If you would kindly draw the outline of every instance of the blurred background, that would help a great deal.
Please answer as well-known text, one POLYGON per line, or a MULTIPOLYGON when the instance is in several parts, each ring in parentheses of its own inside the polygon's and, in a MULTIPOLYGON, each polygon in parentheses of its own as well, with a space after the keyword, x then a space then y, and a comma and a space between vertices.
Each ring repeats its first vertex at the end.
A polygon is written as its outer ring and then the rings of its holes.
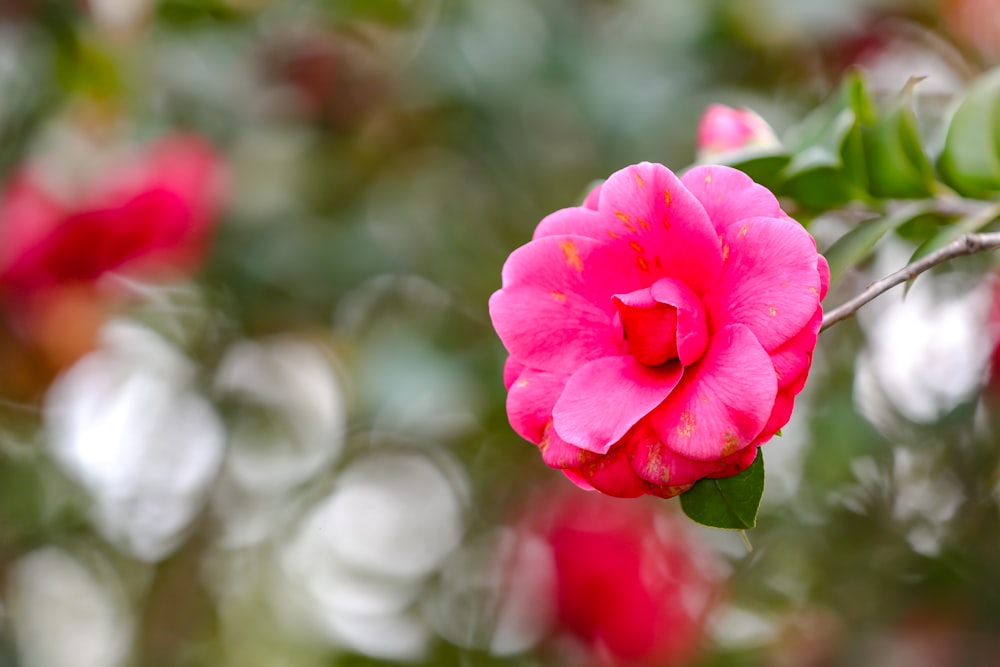
MULTIPOLYGON (((895 291, 821 337, 812 377, 784 434, 764 448, 769 479, 750 554, 736 533, 698 528, 679 516, 677 501, 605 500, 575 489, 507 426, 501 372, 504 356, 485 309, 505 259, 546 213, 577 202, 590 183, 630 163, 652 159, 679 170, 694 161, 697 119, 712 102, 753 107, 781 134, 832 92, 848 66, 865 67, 876 95, 893 96, 915 75, 921 120, 934 121, 974 76, 1000 61, 1000 4, 994 0, 705 0, 1 0, 0 7, 0 665, 49 667, 474 665, 849 666, 993 666, 1000 651, 1000 472, 996 332, 1000 318, 988 256, 968 259, 920 280, 904 302, 895 291)), ((913 248, 893 239, 831 292, 833 304, 906 262, 913 248)), ((844 217, 806 220, 823 249, 844 232, 844 217)))

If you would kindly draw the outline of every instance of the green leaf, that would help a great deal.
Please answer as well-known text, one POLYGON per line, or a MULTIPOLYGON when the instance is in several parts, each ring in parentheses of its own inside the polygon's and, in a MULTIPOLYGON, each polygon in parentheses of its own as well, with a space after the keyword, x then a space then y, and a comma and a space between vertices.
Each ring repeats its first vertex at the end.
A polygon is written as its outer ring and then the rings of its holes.
POLYGON ((759 451, 755 459, 747 469, 734 476, 718 479, 703 479, 696 483, 691 489, 680 496, 681 505, 685 514, 695 522, 712 527, 728 529, 748 529, 755 526, 757 513, 764 488, 764 469, 763 458, 759 451))
POLYGON ((910 221, 927 213, 933 206, 933 202, 917 202, 902 206, 896 212, 878 219, 860 223, 835 242, 824 254, 830 267, 831 277, 831 284, 836 283, 846 270, 868 257, 878 242, 885 234, 894 230, 910 221))
POLYGON ((869 189, 873 196, 887 198, 921 198, 931 195, 934 185, 934 175, 931 163, 924 150, 917 119, 912 107, 912 88, 917 80, 912 80, 903 91, 897 103, 872 127, 863 129, 869 179, 869 189))
POLYGON ((937 167, 943 181, 961 194, 972 197, 980 197, 1000 190, 1000 151, 998 145, 1000 131, 1000 67, 987 73, 973 83, 955 110, 948 125, 944 146, 938 160, 937 167))
POLYGON ((789 163, 790 155, 781 148, 775 149, 751 149, 735 151, 719 160, 721 164, 741 170, 756 182, 773 191, 779 190, 782 182, 781 172, 789 163))

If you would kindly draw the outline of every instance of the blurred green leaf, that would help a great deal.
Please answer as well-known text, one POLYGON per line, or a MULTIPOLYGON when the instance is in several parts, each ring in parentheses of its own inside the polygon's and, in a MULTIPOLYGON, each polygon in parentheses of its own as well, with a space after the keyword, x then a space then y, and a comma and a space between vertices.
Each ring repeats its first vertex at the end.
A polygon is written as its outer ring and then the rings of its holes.
POLYGON ((911 257, 910 262, 915 261, 951 243, 966 234, 978 232, 996 220, 1000 215, 1000 202, 987 206, 977 213, 965 217, 954 224, 946 226, 919 246, 911 257))
POLYGON ((986 195, 1000 190, 1000 151, 998 145, 1000 136, 1000 67, 989 72, 974 82, 958 105, 949 123, 944 146, 938 160, 937 167, 943 181, 963 195, 975 197, 986 195))
POLYGON ((912 107, 912 81, 904 90, 896 104, 872 127, 863 129, 868 170, 870 193, 876 197, 895 198, 918 198, 932 195, 934 180, 933 167, 924 150, 918 127, 917 119, 912 107))
POLYGON ((919 202, 906 205, 891 214, 875 220, 860 223, 834 243, 824 254, 830 267, 831 283, 836 283, 846 270, 869 256, 880 239, 887 233, 927 213, 932 206, 931 202, 919 202))
POLYGON ((756 182, 774 191, 780 189, 782 181, 781 175, 791 159, 790 155, 782 149, 749 149, 744 151, 736 151, 720 160, 719 163, 741 170, 756 182))
POLYGON ((682 509, 687 516, 696 522, 711 527, 730 529, 748 529, 754 527, 764 487, 764 468, 763 459, 758 450, 758 454, 753 463, 745 470, 734 476, 718 479, 702 479, 680 497, 682 509))

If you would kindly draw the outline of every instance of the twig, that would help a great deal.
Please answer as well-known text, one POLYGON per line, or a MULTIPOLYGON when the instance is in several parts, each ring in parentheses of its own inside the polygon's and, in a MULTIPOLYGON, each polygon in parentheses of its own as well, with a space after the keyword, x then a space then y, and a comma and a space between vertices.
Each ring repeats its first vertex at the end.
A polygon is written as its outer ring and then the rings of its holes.
POLYGON ((922 273, 938 265, 957 257, 1000 248, 1000 232, 987 233, 966 234, 949 244, 889 275, 872 283, 860 294, 834 309, 824 314, 821 331, 851 316, 861 307, 881 294, 898 285, 913 279, 922 273))

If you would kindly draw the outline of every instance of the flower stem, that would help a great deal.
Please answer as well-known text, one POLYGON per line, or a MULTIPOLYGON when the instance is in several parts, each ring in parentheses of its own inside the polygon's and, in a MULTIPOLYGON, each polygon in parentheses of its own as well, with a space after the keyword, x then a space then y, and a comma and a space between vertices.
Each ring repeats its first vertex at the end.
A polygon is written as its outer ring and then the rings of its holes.
MULTIPOLYGON (((934 267, 957 257, 1000 248, 1000 232, 986 233, 966 234, 945 246, 915 261, 901 269, 869 285, 863 292, 841 305, 825 313, 822 322, 821 331, 851 316, 864 305, 895 286, 913 279, 922 273, 934 267)), ((996 216, 1000 211, 997 207, 991 207, 992 216, 996 216)))

